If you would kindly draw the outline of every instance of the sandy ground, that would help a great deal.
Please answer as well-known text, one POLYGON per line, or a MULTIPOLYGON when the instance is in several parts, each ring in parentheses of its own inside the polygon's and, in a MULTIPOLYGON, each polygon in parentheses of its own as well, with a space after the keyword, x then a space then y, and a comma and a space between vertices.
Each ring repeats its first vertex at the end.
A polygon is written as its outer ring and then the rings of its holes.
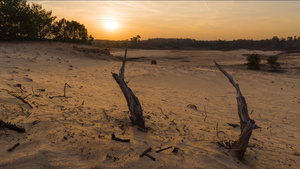
MULTIPOLYGON (((144 110, 146 125, 150 129, 146 134, 131 125, 126 101, 119 87, 112 77, 110 72, 118 72, 122 63, 111 56, 101 55, 93 50, 89 51, 91 47, 80 45, 47 42, 41 43, 6 43, 0 42, 0 119, 24 127, 27 133, 20 133, 4 128, 0 128, 0 168, 107 168, 245 168, 300 168, 300 59, 300 54, 280 54, 279 60, 283 69, 282 73, 276 73, 265 70, 254 71, 246 70, 244 65, 246 57, 242 54, 260 53, 266 56, 281 53, 274 51, 269 52, 241 50, 231 51, 193 51, 159 50, 129 50, 125 73, 125 79, 140 101, 144 110), (248 105, 250 115, 261 128, 253 132, 247 151, 242 162, 231 156, 227 149, 220 147, 217 142, 223 140, 236 140, 240 132, 239 128, 233 128, 226 123, 239 123, 235 96, 236 92, 225 76, 220 73, 214 65, 214 59, 229 72, 239 84, 248 105), (146 156, 139 158, 140 154, 149 147, 153 149, 149 154, 156 158, 155 162, 146 156), (111 139, 113 133, 119 138, 130 139, 130 143, 119 142, 111 139), (21 96, 33 106, 32 108, 11 95, 21 96), (65 82, 72 87, 66 89, 66 97, 52 97, 63 95, 65 82), (11 152, 6 151, 17 143, 21 144, 11 152), (173 147, 159 153, 155 151, 169 146, 173 147), (189 103, 197 106, 198 110, 188 108, 189 103), (157 60, 157 65, 150 65, 152 59, 157 60), (178 147, 177 153, 171 152, 178 147)), ((112 50, 113 56, 123 56, 124 50, 112 50)))

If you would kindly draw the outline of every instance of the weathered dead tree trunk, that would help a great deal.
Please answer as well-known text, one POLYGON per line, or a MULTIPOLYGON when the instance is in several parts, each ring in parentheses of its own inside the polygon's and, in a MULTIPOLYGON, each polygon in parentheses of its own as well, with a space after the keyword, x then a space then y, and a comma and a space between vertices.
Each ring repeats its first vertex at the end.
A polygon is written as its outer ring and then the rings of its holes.
POLYGON ((129 110, 131 114, 130 120, 131 118, 132 125, 137 125, 144 131, 146 131, 145 123, 143 115, 143 111, 141 107, 140 103, 138 99, 134 94, 131 89, 127 86, 128 82, 125 82, 124 79, 125 66, 127 55, 127 48, 126 48, 122 66, 120 69, 119 75, 115 73, 112 73, 112 75, 115 80, 118 84, 122 91, 126 99, 129 110))
POLYGON ((255 129, 260 128, 256 125, 254 120, 250 119, 247 106, 246 101, 241 92, 238 84, 234 82, 234 81, 232 77, 233 76, 228 73, 218 64, 217 64, 215 60, 215 63, 218 68, 229 80, 229 81, 237 91, 237 95, 236 99, 237 99, 238 110, 238 114, 240 119, 241 133, 237 141, 232 144, 231 149, 235 152, 238 159, 242 160, 247 148, 249 140, 251 136, 253 129, 255 129))

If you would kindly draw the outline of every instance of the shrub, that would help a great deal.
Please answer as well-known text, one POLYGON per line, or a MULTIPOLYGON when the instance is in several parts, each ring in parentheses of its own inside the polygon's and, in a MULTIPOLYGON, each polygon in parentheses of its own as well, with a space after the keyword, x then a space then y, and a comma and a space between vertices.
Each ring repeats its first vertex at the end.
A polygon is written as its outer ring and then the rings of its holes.
POLYGON ((247 64, 248 69, 255 70, 259 70, 260 68, 260 56, 258 54, 254 54, 254 53, 249 56, 247 58, 248 63, 247 64))
POLYGON ((277 62, 278 58, 277 56, 270 56, 269 58, 268 56, 267 62, 268 60, 267 64, 269 64, 270 68, 274 70, 274 71, 278 71, 279 67, 280 69, 280 64, 277 62))
POLYGON ((155 64, 156 66, 157 62, 156 60, 152 60, 151 63, 151 64, 155 64))

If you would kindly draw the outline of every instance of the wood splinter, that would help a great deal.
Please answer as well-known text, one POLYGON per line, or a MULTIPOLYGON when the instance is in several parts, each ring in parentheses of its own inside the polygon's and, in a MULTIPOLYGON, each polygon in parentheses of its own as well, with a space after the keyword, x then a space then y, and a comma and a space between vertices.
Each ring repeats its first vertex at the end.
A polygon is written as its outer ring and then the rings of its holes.
POLYGON ((145 126, 145 123, 143 115, 143 111, 140 103, 138 99, 134 94, 132 90, 127 86, 128 83, 124 81, 125 63, 126 63, 127 55, 127 49, 126 47, 125 54, 123 60, 123 62, 119 72, 119 74, 113 73, 112 74, 113 77, 118 84, 122 91, 126 99, 128 107, 130 111, 131 115, 130 120, 131 118, 132 125, 138 125, 140 130, 145 131, 146 133, 147 129, 145 126))
POLYGON ((237 99, 238 110, 239 120, 240 118, 241 133, 237 141, 234 142, 230 148, 235 152, 238 159, 242 160, 249 142, 253 129, 255 129, 260 128, 260 127, 256 125, 254 120, 250 119, 247 106, 246 101, 241 92, 238 84, 234 82, 232 75, 228 74, 215 60, 215 64, 218 68, 229 80, 229 81, 237 91, 237 95, 236 99, 237 99))

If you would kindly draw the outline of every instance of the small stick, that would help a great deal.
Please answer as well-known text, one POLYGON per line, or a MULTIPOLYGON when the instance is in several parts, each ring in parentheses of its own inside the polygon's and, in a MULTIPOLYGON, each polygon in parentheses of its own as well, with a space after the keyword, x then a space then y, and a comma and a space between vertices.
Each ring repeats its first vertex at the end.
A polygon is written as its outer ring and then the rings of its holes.
POLYGON ((20 143, 16 143, 14 146, 7 150, 9 152, 13 151, 16 147, 20 145, 20 143))
POLYGON ((204 107, 205 116, 204 121, 205 121, 207 117, 207 114, 205 106, 204 107))
POLYGON ((146 155, 146 154, 152 150, 152 148, 150 146, 149 148, 145 150, 141 155, 140 153, 140 157, 142 157, 146 155))
POLYGON ((31 108, 33 108, 31 104, 30 103, 20 96, 14 95, 16 94, 9 94, 12 96, 20 100, 24 103, 26 104, 31 108))
POLYGON ((65 82, 64 91, 64 97, 66 97, 66 87, 68 86, 70 88, 72 87, 66 83, 65 82))
POLYGON ((219 138, 218 133, 218 122, 216 126, 217 138, 219 138))
POLYGON ((168 149, 172 148, 172 146, 169 146, 169 147, 161 149, 156 151, 156 153, 158 153, 162 151, 164 151, 168 149))
POLYGON ((145 156, 149 157, 151 160, 156 161, 156 159, 152 156, 148 154, 145 154, 145 156))
POLYGON ((112 137, 112 140, 123 142, 130 142, 130 139, 121 139, 114 136, 116 135, 112 134, 111 133, 112 137))

